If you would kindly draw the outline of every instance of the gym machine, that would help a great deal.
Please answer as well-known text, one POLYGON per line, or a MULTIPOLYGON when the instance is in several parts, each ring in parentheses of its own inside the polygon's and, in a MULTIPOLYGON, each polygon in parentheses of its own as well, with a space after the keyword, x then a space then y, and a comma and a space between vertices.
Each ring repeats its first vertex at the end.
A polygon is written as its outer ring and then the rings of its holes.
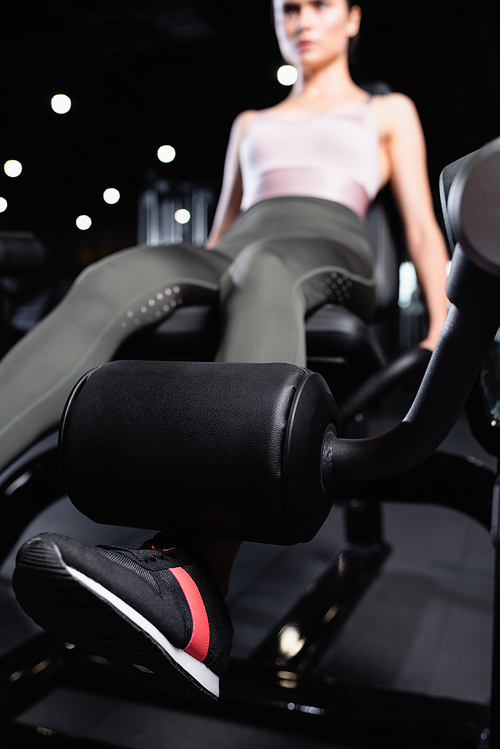
MULTIPOLYGON (((500 597, 499 478, 487 468, 437 451, 465 405, 473 434, 491 455, 500 456, 498 397, 500 386, 495 339, 500 323, 500 213, 497 203, 500 185, 500 143, 499 139, 450 166, 441 175, 440 187, 446 226, 453 256, 447 291, 452 307, 416 397, 405 419, 389 433, 366 439, 346 439, 341 436, 341 422, 331 390, 319 374, 289 365, 235 365, 194 362, 114 361, 88 373, 76 386, 66 406, 61 428, 61 452, 64 478, 71 500, 98 522, 112 522, 115 515, 110 497, 111 485, 125 507, 140 481, 142 493, 154 495, 166 480, 185 501, 179 504, 178 525, 233 538, 288 544, 309 541, 321 525, 334 502, 360 501, 361 515, 352 525, 349 541, 332 564, 247 661, 233 661, 224 679, 220 701, 209 708, 190 702, 190 709, 233 718, 292 726, 309 734, 373 745, 374 735, 387 746, 464 747, 500 748, 499 706, 500 654, 498 631, 500 597), (323 678, 317 667, 326 642, 330 643, 388 554, 373 510, 381 502, 422 502, 422 487, 426 488, 425 501, 457 509, 480 522, 491 535, 496 557, 491 699, 489 706, 332 682, 323 678), (217 496, 207 508, 201 489, 209 474, 218 482, 217 496), (294 626, 301 646, 288 653, 283 647, 283 631, 294 626), (214 459, 223 450, 224 472, 214 459), (192 468, 204 467, 201 479, 192 468), (119 408, 126 397, 128 408, 119 408)), ((56 685, 70 684, 158 704, 162 699, 123 683, 110 666, 43 635, 0 662, 1 731, 11 741, 28 734, 34 741, 41 735, 15 722, 15 717, 56 685)), ((3 494, 0 509, 13 537, 63 487, 56 471, 44 470, 54 463, 55 435, 49 435, 0 477, 3 494)), ((393 382, 395 366, 374 373, 344 403, 355 409, 393 382)), ((161 518, 144 507, 140 519, 135 508, 129 524, 148 528, 161 526, 161 518)), ((85 739, 52 734, 53 744, 90 744, 85 739)), ((118 522, 126 525, 123 509, 118 522)))

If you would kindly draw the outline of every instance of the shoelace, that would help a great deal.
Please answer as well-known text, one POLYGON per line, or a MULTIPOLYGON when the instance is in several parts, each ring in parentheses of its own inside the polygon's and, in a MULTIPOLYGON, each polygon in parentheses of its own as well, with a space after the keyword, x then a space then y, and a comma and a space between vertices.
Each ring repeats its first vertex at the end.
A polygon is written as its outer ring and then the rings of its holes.
MULTIPOLYGON (((167 547, 157 546, 155 542, 155 538, 147 541, 142 545, 141 549, 150 549, 153 551, 158 551, 168 553, 176 550, 177 546, 167 547)), ((159 561, 157 556, 153 555, 146 556, 144 560, 150 563, 155 563, 155 564, 159 561)))

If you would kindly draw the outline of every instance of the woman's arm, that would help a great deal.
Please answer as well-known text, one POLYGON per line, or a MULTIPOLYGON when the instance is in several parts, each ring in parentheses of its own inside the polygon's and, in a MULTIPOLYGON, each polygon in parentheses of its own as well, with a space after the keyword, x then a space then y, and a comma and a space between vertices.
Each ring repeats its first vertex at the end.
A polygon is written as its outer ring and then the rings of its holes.
POLYGON ((444 239, 435 216, 427 169, 426 145, 419 117, 415 106, 409 98, 401 94, 391 94, 384 103, 387 129, 387 150, 390 162, 391 186, 404 226, 410 260, 414 265, 427 308, 429 323, 428 336, 419 345, 433 350, 448 311, 448 301, 445 293, 446 273, 446 264, 449 258, 444 239))
POLYGON ((222 187, 213 223, 210 234, 205 244, 205 249, 211 249, 217 244, 238 215, 240 210, 243 189, 239 157, 239 150, 241 142, 256 112, 252 111, 246 111, 237 116, 233 124, 230 135, 225 161, 222 187))

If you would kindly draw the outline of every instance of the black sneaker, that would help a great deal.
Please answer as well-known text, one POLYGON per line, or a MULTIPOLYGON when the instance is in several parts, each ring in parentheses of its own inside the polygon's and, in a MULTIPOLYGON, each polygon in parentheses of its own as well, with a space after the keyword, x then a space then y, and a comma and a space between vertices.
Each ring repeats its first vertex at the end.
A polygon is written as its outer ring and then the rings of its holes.
POLYGON ((58 534, 40 534, 24 544, 18 552, 13 584, 18 601, 26 613, 43 629, 95 655, 99 655, 125 668, 129 675, 156 689, 183 696, 217 699, 219 692, 219 680, 228 666, 233 630, 230 615, 212 571, 205 559, 180 547, 156 548, 165 544, 165 534, 160 534, 138 550, 105 545, 89 546, 58 534))

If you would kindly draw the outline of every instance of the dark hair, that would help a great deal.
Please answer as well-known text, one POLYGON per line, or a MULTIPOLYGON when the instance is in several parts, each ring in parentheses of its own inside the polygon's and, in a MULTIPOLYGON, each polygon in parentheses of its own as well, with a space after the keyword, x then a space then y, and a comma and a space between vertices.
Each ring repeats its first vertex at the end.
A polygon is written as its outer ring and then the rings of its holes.
MULTIPOLYGON (((359 42, 360 32, 358 31, 357 35, 350 39, 349 46, 349 58, 352 60, 354 52, 359 42)), ((347 0, 349 9, 350 10, 355 6, 361 6, 361 2, 357 2, 356 0, 347 0)))

